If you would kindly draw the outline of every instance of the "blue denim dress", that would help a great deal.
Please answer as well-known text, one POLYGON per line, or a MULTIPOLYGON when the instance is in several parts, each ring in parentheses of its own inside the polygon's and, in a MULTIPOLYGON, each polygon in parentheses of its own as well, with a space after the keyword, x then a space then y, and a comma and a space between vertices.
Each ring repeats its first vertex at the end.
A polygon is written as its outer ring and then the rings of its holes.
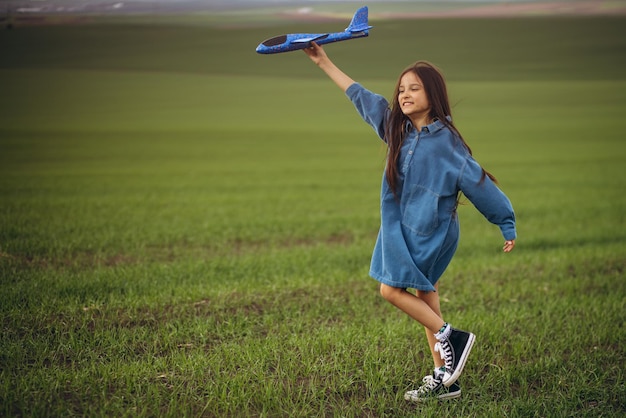
MULTIPOLYGON (((440 121, 436 121, 418 131, 410 125, 400 153, 400 177, 398 185, 399 200, 395 198, 383 175, 381 191, 381 225, 371 260, 370 275, 381 283, 400 288, 412 288, 424 291, 435 291, 434 286, 449 264, 457 248, 459 237, 459 224, 456 210, 458 193, 462 192, 485 217, 490 222, 499 226, 505 240, 516 239, 515 216, 511 203, 504 193, 487 177, 483 178, 482 168, 472 157, 460 139, 440 121)), ((388 114, 388 101, 382 96, 375 94, 356 83, 347 88, 346 93, 363 119, 372 126, 380 138, 384 140, 384 129, 388 114)))

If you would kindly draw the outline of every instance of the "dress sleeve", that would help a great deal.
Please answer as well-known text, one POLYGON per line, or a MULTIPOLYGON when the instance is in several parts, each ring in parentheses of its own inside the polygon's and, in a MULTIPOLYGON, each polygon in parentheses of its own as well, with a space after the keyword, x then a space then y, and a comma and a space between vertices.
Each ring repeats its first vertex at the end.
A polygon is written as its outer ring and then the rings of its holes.
POLYGON ((364 88, 358 83, 354 83, 346 90, 346 94, 356 108, 363 120, 373 127, 379 137, 384 140, 384 135, 385 123, 388 113, 389 102, 383 96, 376 94, 364 88))
POLYGON ((488 176, 483 177, 483 172, 481 166, 470 156, 468 156, 462 169, 459 180, 459 187, 462 192, 483 215, 488 221, 498 226, 503 236, 506 240, 511 240, 516 238, 516 224, 514 211, 509 199, 496 185, 488 176))

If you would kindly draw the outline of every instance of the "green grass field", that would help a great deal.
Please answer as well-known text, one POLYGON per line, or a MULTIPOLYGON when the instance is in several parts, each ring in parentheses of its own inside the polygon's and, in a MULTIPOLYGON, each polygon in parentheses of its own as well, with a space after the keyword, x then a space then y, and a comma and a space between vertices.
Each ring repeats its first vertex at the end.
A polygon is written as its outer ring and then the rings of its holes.
POLYGON ((343 96, 302 53, 260 57, 253 50, 261 40, 283 32, 337 30, 332 24, 227 29, 200 25, 196 16, 191 23, 96 22, 88 25, 24 26, 0 34, 0 416, 51 416, 384 417, 434 416, 465 417, 614 417, 626 415, 625 356, 626 177, 626 117, 626 18, 561 18, 376 22, 369 38, 327 46, 326 50, 348 73, 371 89, 388 96, 401 69, 419 58, 433 61, 447 73, 456 121, 479 161, 496 176, 516 208, 519 238, 514 253, 501 254, 502 236, 469 203, 459 209, 463 235, 457 255, 440 284, 445 319, 477 334, 477 343, 462 379, 463 396, 458 400, 417 405, 404 402, 403 391, 415 387, 433 366, 422 329, 378 296, 377 283, 366 275, 379 221, 378 201, 385 149, 343 96))

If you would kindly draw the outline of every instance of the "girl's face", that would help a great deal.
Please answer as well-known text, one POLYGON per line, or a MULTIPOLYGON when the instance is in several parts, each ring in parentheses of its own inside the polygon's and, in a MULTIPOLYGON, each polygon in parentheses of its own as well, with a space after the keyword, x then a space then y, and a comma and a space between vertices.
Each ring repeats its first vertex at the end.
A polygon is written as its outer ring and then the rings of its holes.
POLYGON ((415 120, 427 118, 430 113, 431 106, 429 102, 421 80, 413 71, 409 71, 401 77, 399 87, 398 102, 403 113, 412 120, 415 120))

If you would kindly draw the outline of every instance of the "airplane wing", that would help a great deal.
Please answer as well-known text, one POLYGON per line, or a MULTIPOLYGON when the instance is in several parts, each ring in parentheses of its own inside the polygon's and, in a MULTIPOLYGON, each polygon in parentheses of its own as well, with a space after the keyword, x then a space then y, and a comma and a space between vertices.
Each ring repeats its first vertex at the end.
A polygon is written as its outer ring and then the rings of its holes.
POLYGON ((330 34, 318 34, 317 36, 311 37, 302 38, 291 41, 291 43, 296 43, 294 44, 301 43, 309 43, 326 37, 330 34))

